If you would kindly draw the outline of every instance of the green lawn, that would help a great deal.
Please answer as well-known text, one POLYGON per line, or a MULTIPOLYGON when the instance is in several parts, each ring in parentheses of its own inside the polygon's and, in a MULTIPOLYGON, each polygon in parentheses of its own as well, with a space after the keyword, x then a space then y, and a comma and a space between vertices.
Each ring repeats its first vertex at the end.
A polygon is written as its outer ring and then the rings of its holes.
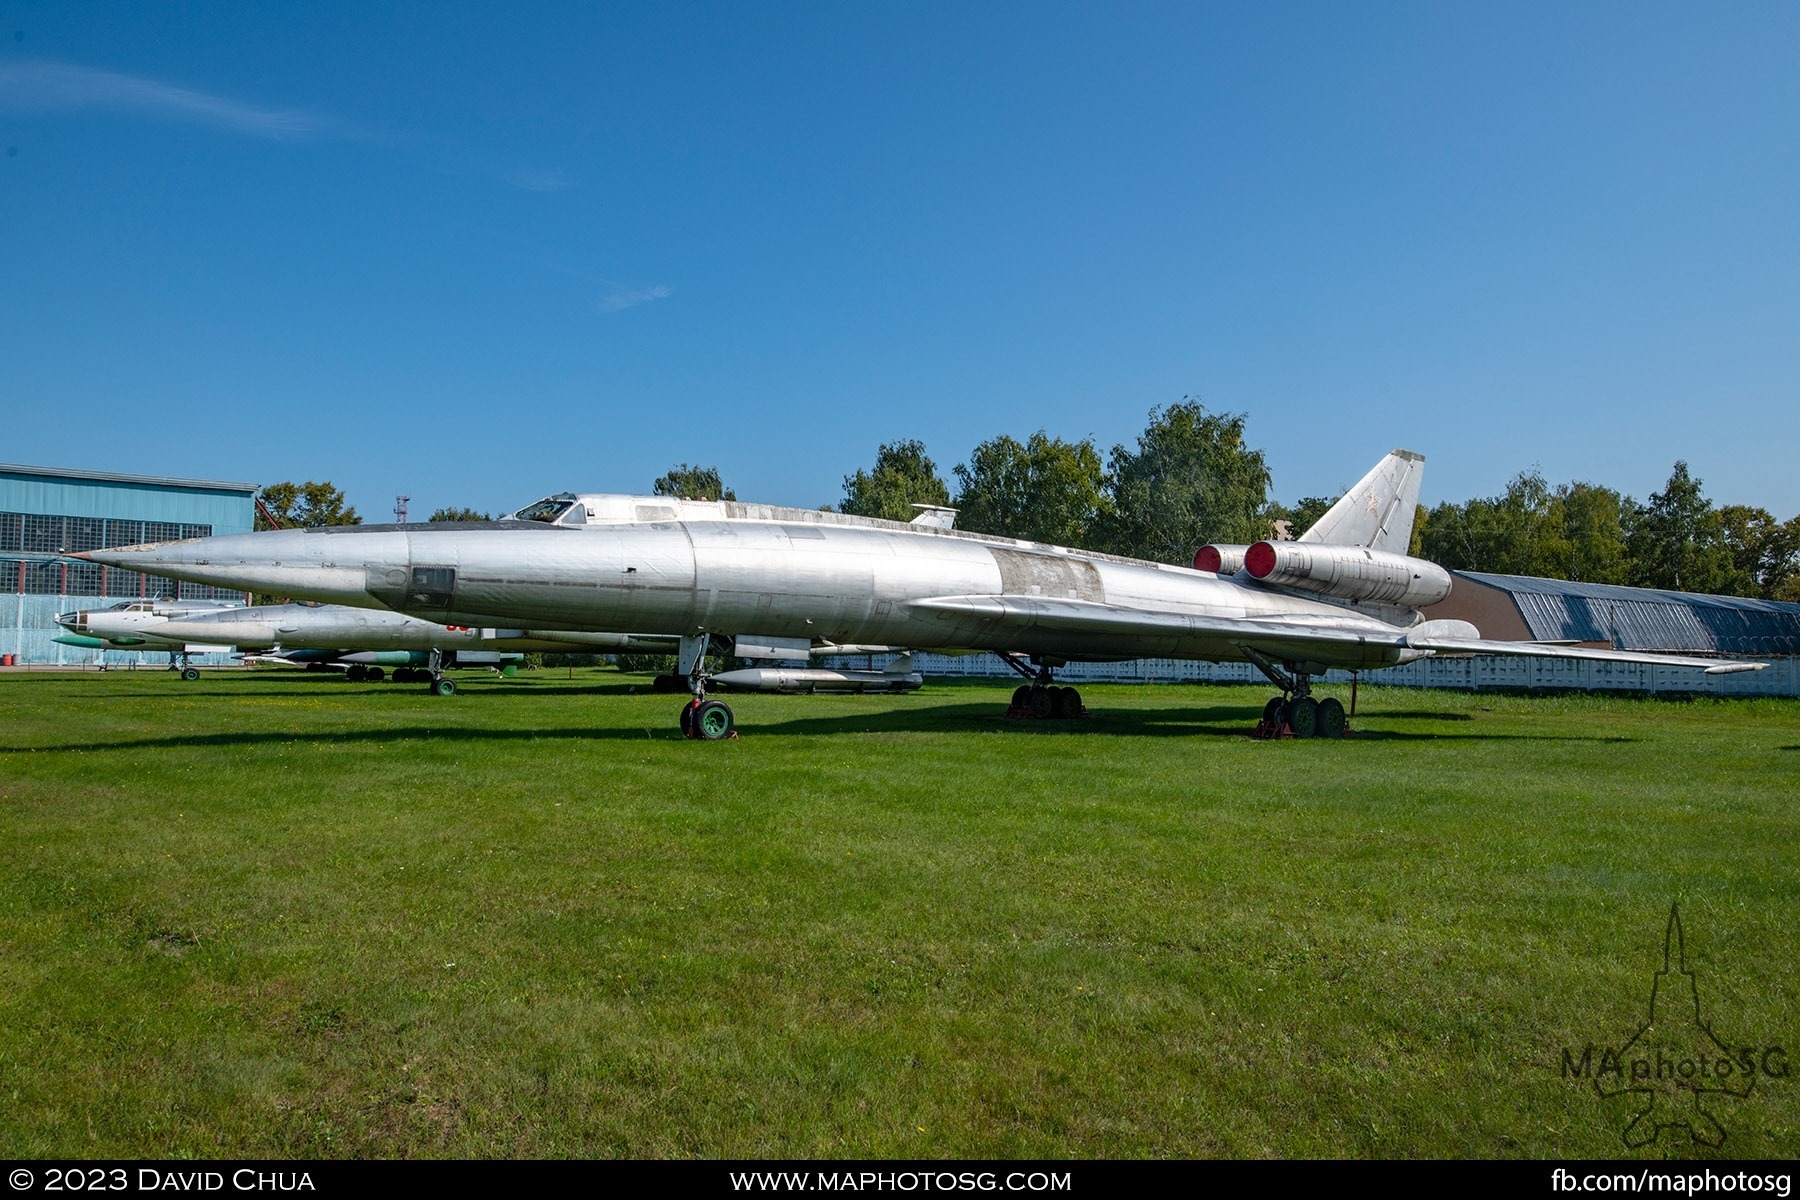
MULTIPOLYGON (((1703 1015, 1730 1048, 1779 1046, 1800 1060, 1800 703, 1473 695, 1364 687, 1354 736, 1341 742, 1250 741, 1266 688, 1130 686, 1084 687, 1090 720, 1036 724, 1000 718, 1011 684, 933 685, 910 697, 732 697, 742 740, 686 743, 674 729, 680 701, 607 669, 498 679, 468 674, 458 697, 297 672, 211 673, 189 685, 159 673, 0 677, 0 1140, 16 1156, 1614 1156, 1642 1099, 1563 1078, 1561 1049, 1623 1044, 1646 1019, 1671 903, 1678 900, 1703 1015)), ((1758 1077, 1748 1095, 1706 1098, 1729 1137, 1713 1152, 1672 1128, 1641 1154, 1800 1155, 1800 1079, 1758 1077)), ((1668 1120, 1685 1120, 1681 1096, 1660 1096, 1668 1120)))

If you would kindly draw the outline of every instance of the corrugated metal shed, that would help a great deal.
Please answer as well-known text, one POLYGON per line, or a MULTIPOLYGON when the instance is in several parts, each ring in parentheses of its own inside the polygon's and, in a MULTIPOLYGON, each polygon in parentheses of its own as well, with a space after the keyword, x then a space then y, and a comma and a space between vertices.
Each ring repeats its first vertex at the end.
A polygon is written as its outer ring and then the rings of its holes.
POLYGON ((1734 656, 1800 655, 1800 605, 1748 598, 1717 596, 1486 573, 1458 571, 1453 574, 1508 593, 1513 598, 1534 640, 1606 642, 1627 650, 1715 653, 1734 656))
MULTIPOLYGON (((129 663, 166 655, 72 647, 53 641, 62 632, 52 620, 57 612, 105 606, 115 600, 164 595, 203 598, 243 597, 220 589, 156 579, 128 571, 68 560, 62 552, 196 536, 248 532, 253 528, 255 484, 0 464, 0 649, 27 664, 129 663)), ((195 661, 224 664, 230 657, 212 654, 195 661)))

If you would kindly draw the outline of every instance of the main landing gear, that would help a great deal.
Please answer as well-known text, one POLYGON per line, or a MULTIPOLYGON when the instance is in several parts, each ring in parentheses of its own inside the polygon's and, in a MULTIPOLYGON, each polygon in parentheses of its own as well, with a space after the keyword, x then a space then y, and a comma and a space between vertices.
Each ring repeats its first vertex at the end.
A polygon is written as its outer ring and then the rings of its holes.
POLYGON ((1285 670, 1272 660, 1252 652, 1251 661, 1285 694, 1269 699, 1252 736, 1259 739, 1302 738, 1319 737, 1341 739, 1349 729, 1349 718, 1342 703, 1333 697, 1318 701, 1312 697, 1309 675, 1296 669, 1285 670))
POLYGON ((1016 655, 1000 654, 1002 661, 1030 682, 1017 688, 1004 715, 1011 719, 1077 719, 1086 717, 1088 713, 1076 688, 1053 684, 1050 660, 1034 659, 1039 666, 1035 672, 1016 655))
POLYGON ((200 677, 200 671, 191 665, 190 656, 186 650, 175 652, 171 659, 170 670, 179 672, 179 676, 183 681, 190 682, 197 681, 200 677), (176 662, 177 657, 179 661, 179 667, 176 662))
POLYGON ((423 669, 428 693, 437 696, 453 696, 457 689, 455 682, 443 674, 444 652, 439 648, 432 648, 429 652, 427 667, 423 669))

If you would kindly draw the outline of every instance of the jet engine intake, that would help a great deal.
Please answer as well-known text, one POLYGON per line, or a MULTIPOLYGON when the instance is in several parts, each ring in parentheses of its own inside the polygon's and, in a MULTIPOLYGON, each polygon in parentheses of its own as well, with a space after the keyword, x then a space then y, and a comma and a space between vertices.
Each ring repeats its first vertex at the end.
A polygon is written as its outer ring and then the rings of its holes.
POLYGON ((1439 602, 1450 594, 1453 579, 1445 569, 1427 560, 1362 547, 1325 545, 1315 543, 1262 541, 1245 549, 1244 570, 1260 582, 1343 599, 1405 605, 1416 609, 1439 602))

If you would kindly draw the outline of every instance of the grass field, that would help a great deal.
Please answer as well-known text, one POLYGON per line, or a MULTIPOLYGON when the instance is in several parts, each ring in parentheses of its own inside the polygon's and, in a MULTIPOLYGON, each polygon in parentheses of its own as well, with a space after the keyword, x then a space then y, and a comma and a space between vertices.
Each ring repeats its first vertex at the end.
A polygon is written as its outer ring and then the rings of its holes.
MULTIPOLYGON (((456 698, 295 672, 209 674, 189 686, 160 673, 0 677, 0 1143, 16 1156, 1616 1156, 1643 1095, 1607 1097, 1562 1075, 1562 1049, 1624 1044, 1646 1019, 1671 903, 1678 900, 1703 1015, 1726 1045, 1800 1052, 1800 702, 1500 697, 1364 687, 1355 736, 1340 743, 1250 741, 1266 688, 1119 685, 1084 688, 1090 720, 1032 725, 1000 718, 1011 684, 934 685, 911 697, 733 697, 741 741, 684 743, 674 729, 679 701, 608 669, 499 680, 470 675, 456 698)), ((1800 1156, 1800 1079, 1759 1076, 1747 1096, 1706 1099, 1729 1136, 1715 1152, 1673 1128, 1640 1154, 1800 1156)), ((1665 1091, 1667 1120, 1692 1114, 1665 1091)))

